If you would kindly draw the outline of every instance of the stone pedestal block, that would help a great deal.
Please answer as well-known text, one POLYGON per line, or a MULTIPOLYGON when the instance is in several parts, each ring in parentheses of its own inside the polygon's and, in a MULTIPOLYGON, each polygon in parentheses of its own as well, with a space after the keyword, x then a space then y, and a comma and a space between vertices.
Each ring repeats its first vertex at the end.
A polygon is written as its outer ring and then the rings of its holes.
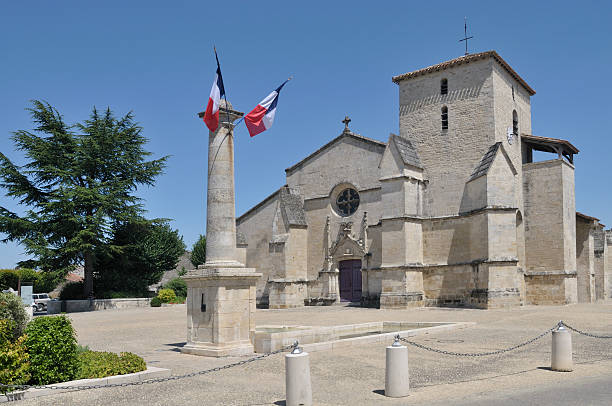
POLYGON ((183 277, 187 284, 188 289, 187 306, 188 328, 187 344, 180 350, 184 353, 216 357, 244 355, 254 352, 254 344, 256 297, 256 283, 261 274, 255 272, 255 268, 209 268, 201 266, 183 277))

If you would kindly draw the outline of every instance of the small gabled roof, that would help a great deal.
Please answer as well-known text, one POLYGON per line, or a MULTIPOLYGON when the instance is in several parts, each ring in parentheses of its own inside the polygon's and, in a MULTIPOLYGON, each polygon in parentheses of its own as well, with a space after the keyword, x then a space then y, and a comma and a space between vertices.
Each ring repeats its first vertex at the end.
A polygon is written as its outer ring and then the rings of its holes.
POLYGON ((423 170, 423 167, 416 150, 412 144, 410 140, 394 134, 391 134, 391 138, 396 146, 404 163, 423 170))
POLYGON ((531 96, 535 94, 535 90, 532 89, 510 66, 496 51, 492 50, 474 54, 470 54, 418 70, 399 75, 393 77, 392 81, 397 84, 403 80, 443 70, 457 65, 469 63, 481 59, 485 59, 490 57, 497 61, 508 73, 528 91, 531 96))
POLYGON ((579 217, 583 219, 588 222, 598 222, 599 220, 600 219, 590 216, 589 216, 580 212, 576 212, 576 217, 579 217))
POLYGON ((302 199, 298 192, 287 187, 282 187, 280 195, 280 202, 281 208, 284 212, 287 220, 288 225, 307 226, 307 223, 302 199))
MULTIPOLYGON (((501 142, 497 142, 491 146, 484 155, 479 163, 474 170, 468 181, 468 182, 486 174, 490 168, 495 158, 497 153, 500 148, 507 157, 501 142)), ((510 159, 508 158, 509 165, 510 165, 513 172, 516 173, 516 171, 510 159)))
POLYGON ((337 143, 344 138, 352 138, 362 142, 367 143, 384 148, 386 147, 386 143, 365 137, 354 133, 350 131, 344 131, 344 132, 320 148, 297 163, 284 170, 288 174, 296 169, 306 162, 328 149, 332 146, 337 143))

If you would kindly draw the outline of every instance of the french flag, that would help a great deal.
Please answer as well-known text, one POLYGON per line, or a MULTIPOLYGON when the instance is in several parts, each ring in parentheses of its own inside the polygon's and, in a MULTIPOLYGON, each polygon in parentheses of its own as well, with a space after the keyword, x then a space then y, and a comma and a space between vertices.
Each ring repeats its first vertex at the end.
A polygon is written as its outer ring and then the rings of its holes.
POLYGON ((290 79, 287 79, 286 81, 273 91, 254 108, 251 112, 244 116, 244 120, 250 135, 252 137, 270 128, 273 124, 280 91, 283 87, 290 79))
POLYGON ((219 123, 219 104, 220 100, 225 94, 222 76, 219 61, 215 49, 215 54, 217 65, 216 75, 211 90, 205 113, 203 119, 210 131, 213 132, 217 130, 219 123))

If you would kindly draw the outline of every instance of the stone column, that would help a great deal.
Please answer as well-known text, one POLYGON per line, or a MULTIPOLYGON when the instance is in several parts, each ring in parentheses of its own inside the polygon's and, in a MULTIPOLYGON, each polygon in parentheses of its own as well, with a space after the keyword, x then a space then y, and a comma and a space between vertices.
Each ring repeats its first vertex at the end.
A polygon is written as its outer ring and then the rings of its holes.
POLYGON ((225 109, 225 101, 221 100, 219 118, 219 127, 216 132, 209 132, 208 156, 207 220, 206 235, 206 267, 210 268, 221 267, 242 267, 245 266, 237 261, 236 252, 235 202, 234 183, 233 122, 243 116, 243 113, 235 111, 230 107, 225 109))
POLYGON ((187 284, 188 291, 187 304, 187 344, 180 350, 184 353, 216 357, 241 355, 254 352, 256 293, 256 283, 261 274, 239 262, 237 258, 234 193, 233 122, 244 115, 222 101, 220 107, 220 123, 218 131, 209 133, 207 209, 207 254, 206 263, 189 272, 183 277, 187 284))

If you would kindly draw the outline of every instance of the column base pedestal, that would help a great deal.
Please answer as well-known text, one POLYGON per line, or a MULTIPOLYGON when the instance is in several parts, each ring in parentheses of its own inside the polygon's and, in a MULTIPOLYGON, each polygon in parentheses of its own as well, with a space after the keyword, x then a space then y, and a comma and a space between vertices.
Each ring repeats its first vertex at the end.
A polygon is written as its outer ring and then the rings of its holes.
POLYGON ((254 346, 250 341, 245 343, 227 344, 203 343, 189 343, 181 348, 181 353, 203 356, 215 357, 238 356, 249 355, 254 353, 254 346))
POLYGON ((232 356, 237 356, 254 353, 256 294, 256 283, 261 274, 255 272, 255 268, 213 268, 199 267, 198 269, 190 271, 183 278, 187 285, 188 290, 187 303, 187 343, 180 351, 189 354, 215 357, 232 356))

